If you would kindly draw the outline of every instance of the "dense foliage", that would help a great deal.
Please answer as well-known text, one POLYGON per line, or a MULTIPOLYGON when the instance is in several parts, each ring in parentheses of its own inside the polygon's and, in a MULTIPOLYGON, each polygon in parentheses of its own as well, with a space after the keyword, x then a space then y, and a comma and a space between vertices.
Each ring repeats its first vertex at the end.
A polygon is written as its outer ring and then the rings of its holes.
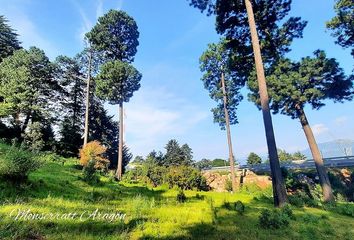
POLYGON ((347 48, 351 49, 351 53, 354 58, 354 2, 351 0, 336 0, 335 8, 336 16, 331 19, 327 24, 327 28, 332 31, 332 36, 336 38, 336 43, 343 47, 343 48, 347 48))

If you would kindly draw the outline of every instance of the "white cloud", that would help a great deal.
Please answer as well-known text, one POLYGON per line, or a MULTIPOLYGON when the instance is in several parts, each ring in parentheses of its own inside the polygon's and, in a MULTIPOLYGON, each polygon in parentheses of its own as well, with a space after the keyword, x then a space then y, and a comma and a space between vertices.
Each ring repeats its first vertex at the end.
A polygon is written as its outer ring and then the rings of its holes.
POLYGON ((347 116, 341 116, 337 118, 334 120, 334 121, 337 126, 341 126, 345 124, 346 122, 347 124, 348 118, 347 116))
POLYGON ((317 136, 318 136, 329 131, 329 127, 328 129, 324 124, 320 123, 321 124, 316 124, 312 126, 312 130, 314 135, 317 136))
MULTIPOLYGON (((209 112, 202 110, 190 103, 172 94, 163 88, 154 89, 149 87, 145 87, 137 92, 130 102, 125 105, 126 118, 125 121, 125 132, 127 145, 129 146, 134 154, 141 155, 145 155, 153 149, 162 149, 164 145, 169 139, 181 137, 209 116, 209 112)), ((117 116, 118 107, 114 106, 113 108, 109 106, 110 114, 114 114, 117 116)))

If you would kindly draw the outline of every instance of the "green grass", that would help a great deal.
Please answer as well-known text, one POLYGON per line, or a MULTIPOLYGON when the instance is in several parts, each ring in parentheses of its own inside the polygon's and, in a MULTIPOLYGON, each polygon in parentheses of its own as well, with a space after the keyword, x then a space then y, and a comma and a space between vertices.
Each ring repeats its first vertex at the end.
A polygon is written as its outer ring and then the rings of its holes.
POLYGON ((30 175, 28 183, 16 187, 4 180, 0 181, 0 239, 78 239, 82 240, 91 239, 206 239, 335 239, 351 239, 354 234, 354 218, 336 212, 336 206, 329 211, 313 208, 294 208, 294 214, 297 220, 291 220, 289 228, 276 230, 262 229, 258 223, 258 217, 262 209, 274 207, 264 193, 252 191, 233 194, 225 193, 186 191, 187 201, 181 204, 176 201, 177 190, 170 190, 164 187, 154 189, 140 185, 117 183, 105 177, 101 178, 101 184, 97 186, 91 186, 80 180, 81 172, 75 168, 75 162, 68 162, 63 165, 58 163, 47 163, 38 170, 30 175), (10 217, 10 213, 19 209, 25 210, 29 209, 34 213, 48 213, 93 212, 97 209, 105 213, 120 212, 126 214, 124 221, 115 221, 111 222, 99 219, 82 221, 76 219, 17 221, 10 217), (241 200, 246 206, 245 213, 241 216, 237 212, 221 207, 226 202, 235 202, 241 200))

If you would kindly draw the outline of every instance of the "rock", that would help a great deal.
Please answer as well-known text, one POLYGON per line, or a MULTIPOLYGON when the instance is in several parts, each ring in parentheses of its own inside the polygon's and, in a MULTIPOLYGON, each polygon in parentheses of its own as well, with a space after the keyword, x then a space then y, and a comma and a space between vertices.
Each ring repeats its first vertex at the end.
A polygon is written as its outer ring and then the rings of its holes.
MULTIPOLYGON (((261 188, 262 189, 266 188, 271 185, 271 178, 268 176, 261 176, 257 175, 253 172, 248 170, 249 171, 237 171, 236 174, 236 182, 239 187, 241 182, 244 185, 251 184, 255 184, 261 188)), ((228 180, 231 180, 231 174, 225 175, 221 175, 220 173, 216 172, 204 172, 203 175, 206 179, 208 186, 213 190, 217 192, 226 192, 226 184, 228 180)))

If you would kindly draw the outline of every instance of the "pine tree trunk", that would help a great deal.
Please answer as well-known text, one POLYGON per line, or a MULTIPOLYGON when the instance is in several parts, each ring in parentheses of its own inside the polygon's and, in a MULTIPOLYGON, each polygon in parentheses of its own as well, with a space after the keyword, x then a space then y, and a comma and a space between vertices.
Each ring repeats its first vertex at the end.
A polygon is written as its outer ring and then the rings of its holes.
POLYGON ((89 129, 89 111, 90 93, 90 88, 91 72, 92 58, 92 54, 91 49, 89 53, 88 71, 87 81, 86 94, 86 104, 85 119, 85 123, 84 138, 84 142, 83 146, 85 146, 86 145, 88 141, 89 129))
POLYGON ((327 171, 324 165, 322 157, 319 149, 315 139, 311 128, 309 124, 305 113, 303 109, 299 107, 298 106, 298 111, 301 124, 307 140, 314 160, 320 183, 322 188, 323 196, 323 200, 326 202, 330 202, 334 201, 334 198, 331 185, 329 179, 327 171))
POLYGON ((251 34, 252 44, 254 55, 259 89, 259 93, 260 97, 266 136, 269 156, 272 179, 274 202, 274 206, 283 206, 287 202, 287 198, 285 186, 280 167, 274 133, 272 121, 269 106, 269 100, 267 90, 266 82, 263 65, 260 48, 258 36, 254 16, 253 9, 250 0, 245 0, 245 3, 247 11, 250 30, 251 34))
POLYGON ((123 150, 123 103, 122 101, 119 105, 119 142, 118 155, 118 159, 116 176, 118 180, 121 180, 122 178, 122 168, 123 150))
POLYGON ((227 99, 225 83, 224 77, 224 73, 222 71, 221 78, 221 82, 223 94, 224 109, 226 128, 227 132, 227 136, 229 152, 230 169, 231 173, 232 188, 233 192, 236 192, 237 188, 236 181, 235 173, 234 158, 232 145, 231 134, 230 126, 229 115, 227 107, 227 99))

